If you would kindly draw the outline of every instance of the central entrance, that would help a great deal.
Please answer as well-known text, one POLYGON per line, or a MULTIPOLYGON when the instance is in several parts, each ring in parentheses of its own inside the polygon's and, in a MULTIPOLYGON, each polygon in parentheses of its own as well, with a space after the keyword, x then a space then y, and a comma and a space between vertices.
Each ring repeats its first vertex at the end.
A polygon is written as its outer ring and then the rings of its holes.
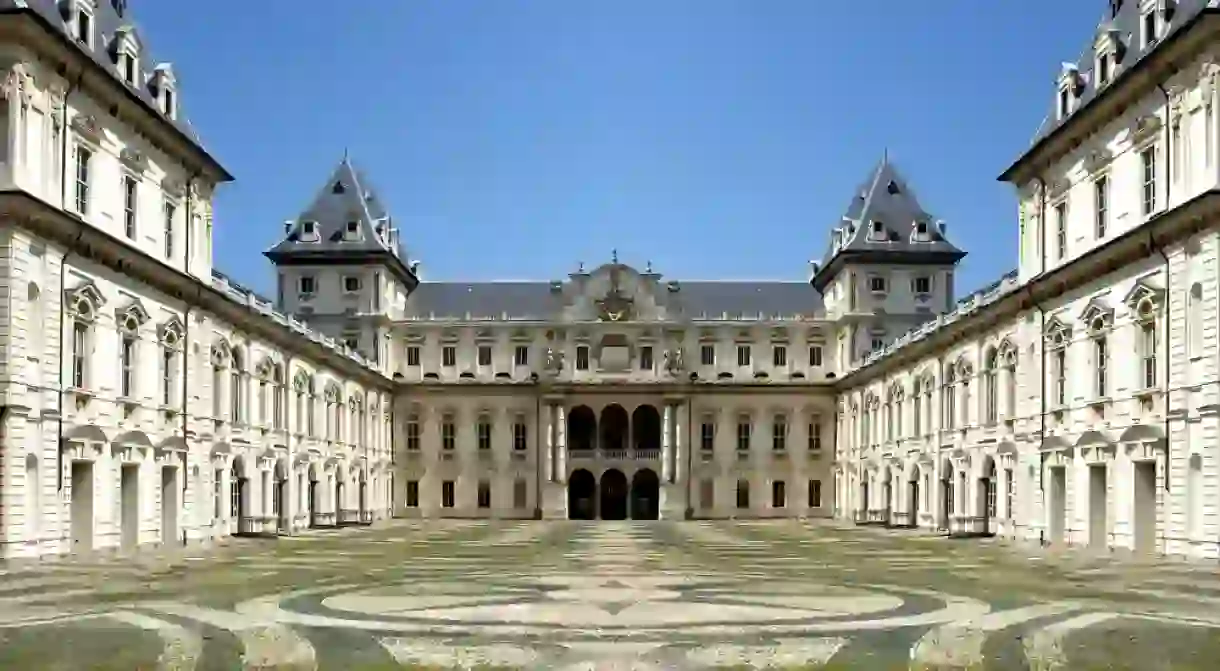
POLYGON ((631 488, 631 518, 637 520, 656 520, 659 516, 659 479, 655 472, 649 469, 644 469, 637 472, 632 479, 631 488))
POLYGON ((599 478, 587 469, 576 469, 568 479, 568 518, 574 520, 659 520, 660 480, 655 471, 645 468, 635 472, 630 481, 624 472, 614 467, 603 472, 599 478))
POLYGON ((599 489, 600 518, 606 520, 626 520, 628 515, 628 497, 629 491, 627 478, 622 472, 616 469, 609 469, 602 474, 599 489))

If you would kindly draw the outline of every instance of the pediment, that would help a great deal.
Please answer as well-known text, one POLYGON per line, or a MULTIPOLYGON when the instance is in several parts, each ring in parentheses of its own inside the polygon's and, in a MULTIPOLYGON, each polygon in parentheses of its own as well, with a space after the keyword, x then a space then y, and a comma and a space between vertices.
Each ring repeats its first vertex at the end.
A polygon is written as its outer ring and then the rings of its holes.
POLYGON ((166 345, 175 345, 181 341, 185 330, 182 322, 178 316, 174 315, 159 326, 158 331, 158 337, 161 342, 166 345))
POLYGON ((221 338, 214 342, 211 348, 210 356, 212 365, 217 366, 223 366, 229 363, 231 355, 231 348, 228 342, 221 338))
POLYGON ((134 297, 130 302, 120 308, 116 309, 115 315, 117 323, 123 328, 134 330, 148 321, 150 316, 140 300, 134 297))
POLYGON ((1130 128, 1129 133, 1132 143, 1139 143, 1152 138, 1162 127, 1162 122, 1159 116, 1152 114, 1147 114, 1137 118, 1130 128))
POLYGON ((102 127, 94 116, 86 114, 78 114, 71 120, 71 125, 72 129, 85 138, 95 143, 99 143, 102 138, 102 127))
POLYGON ((1143 280, 1138 280, 1127 293, 1123 300, 1124 304, 1133 311, 1138 319, 1147 319, 1155 316, 1160 310, 1164 297, 1164 290, 1154 286, 1143 280))
POLYGON ((100 307, 106 304, 105 298, 94 282, 86 281, 76 287, 67 291, 65 297, 68 308, 74 315, 84 317, 92 317, 100 307))
POLYGON ((145 155, 141 152, 134 150, 125 148, 120 153, 120 161, 128 168, 138 172, 142 172, 148 168, 148 161, 145 155))
POLYGON ((1099 298, 1094 298, 1089 301, 1080 315, 1080 321, 1084 323, 1089 330, 1093 332, 1099 331, 1107 328, 1111 325, 1114 312, 1113 308, 1099 298))
POLYGON ((1071 335, 1071 327, 1057 316, 1054 316, 1047 321, 1044 334, 1047 344, 1053 347, 1060 347, 1065 345, 1070 341, 1071 335))
POLYGON ((293 384, 295 391, 303 393, 308 392, 312 392, 312 377, 304 370, 298 370, 293 380, 293 384))
POLYGON ((1086 171, 1091 173, 1100 170, 1108 165, 1113 158, 1111 152, 1104 148, 1092 150, 1085 154, 1083 164, 1086 171))

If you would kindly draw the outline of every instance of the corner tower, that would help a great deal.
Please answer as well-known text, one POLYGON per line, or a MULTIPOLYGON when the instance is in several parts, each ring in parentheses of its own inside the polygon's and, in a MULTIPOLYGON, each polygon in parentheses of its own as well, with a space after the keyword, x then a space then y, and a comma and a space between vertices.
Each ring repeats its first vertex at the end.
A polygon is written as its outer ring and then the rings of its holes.
POLYGON ((953 309, 955 266, 966 254, 946 240, 946 226, 921 207, 915 194, 887 156, 882 159, 856 192, 838 224, 832 229, 829 248, 821 263, 814 263, 810 283, 823 297, 827 316, 838 321, 834 358, 844 370, 873 349, 877 349, 918 324, 953 309))
POLYGON ((409 264, 396 228, 382 200, 346 155, 307 207, 296 219, 284 222, 284 239, 264 254, 277 268, 277 304, 280 310, 297 315, 321 332, 337 339, 377 363, 382 370, 394 369, 388 340, 390 321, 400 316, 407 297, 418 284, 414 264, 409 264))

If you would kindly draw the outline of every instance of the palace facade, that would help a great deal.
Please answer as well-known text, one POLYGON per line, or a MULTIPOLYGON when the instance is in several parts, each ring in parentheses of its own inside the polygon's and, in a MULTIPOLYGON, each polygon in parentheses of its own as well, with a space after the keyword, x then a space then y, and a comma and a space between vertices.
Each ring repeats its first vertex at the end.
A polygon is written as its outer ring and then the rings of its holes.
POLYGON ((622 263, 616 254, 548 282, 427 282, 373 184, 344 156, 266 256, 276 268, 276 297, 265 299, 212 268, 212 195, 230 177, 183 119, 172 66, 155 61, 124 0, 0 0, 0 48, 5 76, 0 116, 0 381, 0 556, 13 559, 219 541, 233 534, 276 534, 397 517, 638 519, 825 517, 1034 542, 1203 557, 1219 556, 1217 412, 1220 163, 1215 108, 1220 18, 1204 0, 1113 0, 1083 59, 1062 69, 1052 110, 1032 145, 1001 175, 1019 194, 1019 267, 984 290, 958 298, 954 273, 964 254, 887 157, 867 173, 831 232, 826 254, 795 282, 686 281, 622 263))

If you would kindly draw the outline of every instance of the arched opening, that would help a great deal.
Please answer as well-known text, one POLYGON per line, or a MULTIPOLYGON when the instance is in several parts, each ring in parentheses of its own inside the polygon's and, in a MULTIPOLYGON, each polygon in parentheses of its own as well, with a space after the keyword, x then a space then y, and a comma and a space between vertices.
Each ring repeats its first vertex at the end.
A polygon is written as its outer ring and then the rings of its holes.
POLYGON ((310 464, 308 471, 308 488, 307 505, 309 517, 309 523, 311 527, 319 524, 319 515, 320 493, 319 482, 316 464, 310 464))
POLYGON ((909 523, 913 526, 918 526, 918 517, 920 510, 919 504, 920 500, 920 477, 921 473, 918 464, 912 467, 908 481, 907 506, 907 510, 909 517, 909 523))
POLYGON ((942 463, 941 473, 940 512, 938 523, 941 530, 948 530, 953 509, 953 469, 949 459, 945 459, 942 463))
POLYGON ((279 533, 290 533, 290 520, 285 503, 287 492, 288 473, 286 461, 282 458, 276 461, 274 472, 274 482, 272 494, 272 514, 276 517, 279 533))
POLYGON ((569 519, 578 520, 591 520, 596 519, 596 506, 597 484, 595 477, 590 471, 583 469, 578 469, 571 474, 568 484, 568 511, 569 519))
POLYGON ((622 472, 616 469, 610 469, 603 473, 600 482, 600 518, 606 520, 627 520, 629 490, 627 478, 622 472))
POLYGON ((652 469, 642 469, 633 476, 631 484, 630 497, 630 518, 636 520, 655 520, 659 518, 659 503, 660 483, 657 475, 652 469))
POLYGON ((661 446, 662 436, 661 415, 653 405, 641 405, 633 411, 631 419, 631 428, 633 436, 632 446, 636 450, 659 450, 661 446))
POLYGON ((893 501, 893 487, 892 483, 894 476, 890 468, 887 467, 882 470, 882 491, 883 495, 882 506, 882 521, 887 524, 891 523, 891 516, 893 501))
POLYGON ((618 451, 625 450, 628 428, 628 416, 626 411, 621 405, 611 404, 603 409, 600 418, 600 450, 605 451, 618 451))
POLYGON ((241 456, 234 456, 230 474, 230 519, 232 524, 231 533, 240 533, 242 529, 242 520, 248 507, 246 502, 247 490, 247 479, 244 475, 243 462, 241 456))
POLYGON ((980 531, 985 534, 993 534, 996 528, 997 508, 997 488, 996 467, 993 457, 987 455, 983 465, 977 489, 979 515, 981 519, 982 527, 980 531))
POLYGON ((336 467, 334 486, 334 505, 336 516, 336 524, 342 524, 348 522, 344 486, 345 486, 346 474, 345 470, 341 465, 336 467))
POLYGON ((573 451, 590 451, 595 448, 597 431, 597 419, 592 409, 587 406, 581 405, 572 409, 567 416, 567 428, 568 450, 573 451))

